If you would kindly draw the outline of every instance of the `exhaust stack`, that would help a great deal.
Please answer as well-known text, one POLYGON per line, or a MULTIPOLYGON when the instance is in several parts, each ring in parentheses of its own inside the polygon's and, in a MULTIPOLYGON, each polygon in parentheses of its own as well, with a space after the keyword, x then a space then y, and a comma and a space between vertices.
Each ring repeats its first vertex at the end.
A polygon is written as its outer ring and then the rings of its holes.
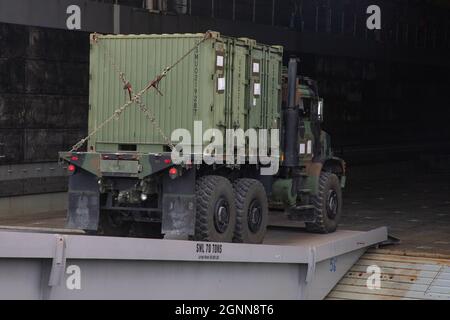
POLYGON ((297 84, 297 78, 298 58, 290 58, 288 69, 288 100, 283 111, 284 117, 284 124, 285 128, 284 133, 284 166, 293 168, 299 166, 299 143, 298 139, 299 117, 299 111, 296 104, 297 84))

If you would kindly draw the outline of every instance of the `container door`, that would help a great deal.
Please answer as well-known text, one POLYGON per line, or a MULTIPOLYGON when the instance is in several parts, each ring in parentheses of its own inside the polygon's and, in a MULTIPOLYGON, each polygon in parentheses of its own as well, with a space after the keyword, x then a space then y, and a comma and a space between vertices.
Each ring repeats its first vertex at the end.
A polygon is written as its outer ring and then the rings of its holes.
POLYGON ((247 112, 246 99, 246 79, 247 57, 248 51, 247 47, 237 43, 233 40, 229 45, 229 50, 228 50, 230 58, 229 60, 230 64, 229 68, 230 88, 229 97, 226 102, 229 104, 228 109, 231 110, 231 119, 230 126, 234 129, 238 128, 246 130, 246 126, 245 125, 247 112))
POLYGON ((248 65, 248 77, 249 81, 248 94, 248 124, 249 128, 259 129, 264 127, 264 96, 265 90, 263 78, 265 65, 263 54, 261 48, 251 46, 247 61, 248 65))
POLYGON ((266 57, 267 73, 265 76, 265 84, 268 88, 267 93, 265 100, 267 105, 266 110, 267 128, 272 129, 280 129, 281 92, 282 86, 281 80, 282 64, 282 54, 279 50, 275 52, 271 50, 266 53, 266 57))
MULTIPOLYGON (((214 44, 215 54, 215 71, 212 77, 215 84, 214 85, 215 88, 213 105, 210 107, 213 109, 214 117, 214 124, 216 128, 223 130, 228 127, 227 119, 226 102, 227 94, 230 90, 229 63, 230 56, 224 43, 219 41, 214 44)), ((205 130, 210 128, 204 128, 205 130)))

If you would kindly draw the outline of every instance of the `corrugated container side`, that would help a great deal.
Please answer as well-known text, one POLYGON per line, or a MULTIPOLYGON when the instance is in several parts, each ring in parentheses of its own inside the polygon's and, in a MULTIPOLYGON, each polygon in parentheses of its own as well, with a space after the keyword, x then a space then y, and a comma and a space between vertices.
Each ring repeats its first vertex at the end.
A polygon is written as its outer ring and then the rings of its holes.
MULTIPOLYGON (((172 70, 160 83, 159 90, 164 94, 161 96, 152 88, 142 98, 143 103, 153 111, 157 122, 166 136, 170 138, 172 131, 183 127, 193 133, 194 120, 202 120, 204 130, 211 128, 272 128, 274 118, 279 118, 282 48, 259 45, 247 39, 237 39, 225 37, 220 37, 204 42, 172 70), (258 72, 253 72, 255 61, 259 63, 258 72), (255 91, 255 83, 260 83, 259 95, 255 91), (219 60, 223 55, 223 63, 219 60)), ((119 70, 125 73, 127 79, 132 84, 134 92, 138 92, 166 68, 196 45, 203 38, 203 34, 176 34, 172 35, 135 35, 99 36, 99 42, 91 44, 90 69, 90 98, 89 131, 91 132, 115 111, 129 100, 128 92, 124 89, 118 73, 111 63, 112 59, 119 70)), ((128 144, 136 145, 138 151, 149 152, 163 152, 164 140, 158 131, 134 103, 117 119, 108 124, 92 138, 89 145, 98 151, 117 151, 120 145, 128 144)))

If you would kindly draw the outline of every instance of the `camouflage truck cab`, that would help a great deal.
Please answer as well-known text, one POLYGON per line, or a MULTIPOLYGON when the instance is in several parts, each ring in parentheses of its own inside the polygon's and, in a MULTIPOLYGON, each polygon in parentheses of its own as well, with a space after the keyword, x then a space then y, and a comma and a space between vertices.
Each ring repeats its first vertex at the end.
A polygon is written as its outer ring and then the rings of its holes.
MULTIPOLYGON (((304 221, 308 230, 312 232, 325 233, 334 232, 338 225, 342 210, 342 190, 345 186, 346 180, 346 166, 344 160, 334 156, 331 147, 331 136, 320 128, 324 118, 324 100, 319 96, 317 83, 312 79, 285 73, 283 87, 284 121, 282 127, 285 128, 288 121, 297 118, 298 123, 291 133, 285 131, 283 135, 285 141, 283 148, 286 149, 287 140, 292 139, 294 145, 293 152, 298 156, 290 164, 284 165, 278 178, 274 182, 271 201, 272 208, 285 208, 286 212, 290 219, 304 221), (289 103, 293 111, 289 112, 289 103), (289 91, 296 93, 290 95, 289 91)), ((297 63, 291 59, 290 68, 297 63)))

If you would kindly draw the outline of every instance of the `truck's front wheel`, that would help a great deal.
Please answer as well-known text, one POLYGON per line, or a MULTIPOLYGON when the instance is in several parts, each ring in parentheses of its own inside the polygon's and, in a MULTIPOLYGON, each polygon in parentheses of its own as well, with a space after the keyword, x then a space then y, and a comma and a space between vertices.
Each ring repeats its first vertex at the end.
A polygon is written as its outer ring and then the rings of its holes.
POLYGON ((205 176, 198 179, 196 185, 196 208, 195 239, 199 241, 224 242, 231 242, 233 238, 233 233, 235 228, 236 218, 236 210, 232 185, 226 178, 219 176, 205 176))
POLYGON ((315 208, 314 212, 314 222, 307 222, 306 227, 309 232, 320 233, 330 233, 336 231, 342 212, 342 193, 339 179, 335 174, 328 172, 322 172, 319 179, 319 187, 318 194, 313 199, 313 204, 315 208))

